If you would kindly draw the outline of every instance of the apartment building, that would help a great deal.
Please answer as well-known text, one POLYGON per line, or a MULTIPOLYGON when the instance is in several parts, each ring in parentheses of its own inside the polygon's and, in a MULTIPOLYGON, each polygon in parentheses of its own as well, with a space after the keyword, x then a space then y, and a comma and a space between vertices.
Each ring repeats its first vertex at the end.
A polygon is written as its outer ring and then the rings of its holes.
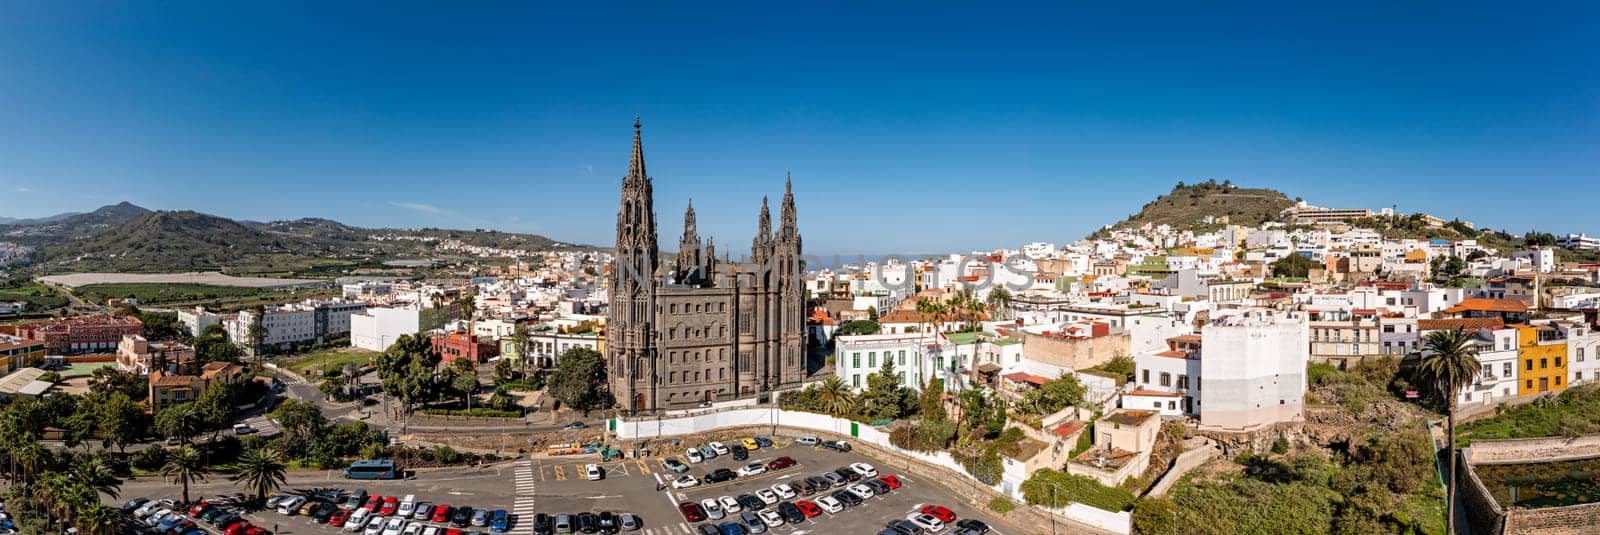
POLYGON ((23 368, 39 366, 43 364, 47 352, 45 342, 11 335, 0 334, 0 372, 9 374, 23 368))
POLYGON ((909 334, 848 335, 835 337, 835 374, 857 391, 867 388, 867 377, 879 371, 885 360, 893 360, 901 385, 921 391, 932 377, 940 377, 950 389, 958 361, 952 344, 942 337, 913 333, 909 334))
POLYGON ((1310 310, 1310 357, 1313 361, 1332 364, 1342 369, 1360 363, 1366 358, 1383 354, 1379 316, 1376 309, 1358 309, 1347 310, 1310 310))
POLYGON ((249 350, 254 350, 250 335, 250 325, 260 324, 263 330, 261 344, 264 351, 286 351, 297 345, 321 342, 351 334, 351 317, 365 311, 367 307, 366 303, 337 300, 307 300, 301 303, 268 306, 259 311, 255 310, 241 311, 236 320, 224 321, 224 328, 231 340, 249 350))
POLYGON ((142 335, 142 322, 134 316, 85 316, 25 324, 18 327, 18 333, 21 337, 44 342, 46 353, 64 355, 113 351, 124 335, 142 335))
POLYGON ((1522 365, 1519 369, 1519 395, 1532 395, 1564 390, 1567 386, 1567 366, 1568 346, 1561 330, 1553 326, 1545 325, 1532 326, 1528 325, 1517 325, 1519 346, 1518 357, 1522 365))
POLYGON ((151 342, 139 335, 125 335, 118 344, 117 353, 117 363, 120 370, 142 375, 158 370, 168 373, 176 373, 189 368, 195 362, 195 352, 193 347, 175 342, 151 342))
POLYGON ((1262 310, 1252 310, 1217 318, 1203 327, 1200 335, 1187 335, 1170 338, 1168 350, 1137 355, 1135 383, 1131 391, 1123 393, 1122 406, 1126 408, 1157 411, 1164 415, 1185 414, 1198 417, 1202 429, 1241 430, 1303 418, 1303 399, 1306 386, 1305 369, 1309 358, 1309 322, 1301 313, 1280 314, 1262 310))
POLYGON ((371 351, 384 351, 402 336, 418 334, 421 330, 421 310, 414 305, 409 307, 381 308, 380 307, 368 308, 362 312, 350 316, 350 335, 352 346, 371 351))
POLYGON ((210 326, 221 324, 221 316, 207 311, 202 307, 179 309, 177 313, 179 323, 183 325, 184 332, 193 337, 198 337, 210 326))

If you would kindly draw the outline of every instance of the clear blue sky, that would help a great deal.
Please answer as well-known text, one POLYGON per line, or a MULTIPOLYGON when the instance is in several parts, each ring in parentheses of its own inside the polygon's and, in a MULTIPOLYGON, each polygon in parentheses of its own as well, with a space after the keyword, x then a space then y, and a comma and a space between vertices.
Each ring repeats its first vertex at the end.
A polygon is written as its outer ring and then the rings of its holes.
POLYGON ((642 114, 664 243, 674 246, 684 203, 693 196, 704 234, 743 248, 753 234, 761 195, 781 196, 784 172, 792 171, 808 251, 820 253, 928 252, 1071 240, 1128 214, 1176 182, 1211 178, 1280 189, 1322 205, 1384 207, 1467 218, 1500 229, 1600 233, 1600 10, 1579 2, 1343 2, 1313 11, 1294 1, 1235 4, 1152 2, 1126 12, 985 3, 978 9, 870 2, 741 2, 689 10, 691 4, 567 2, 410 5, 394 2, 23 2, 0 2, 0 216, 39 216, 126 200, 151 208, 190 209, 254 221, 315 216, 372 226, 495 227, 590 243, 610 243, 634 116, 642 114))

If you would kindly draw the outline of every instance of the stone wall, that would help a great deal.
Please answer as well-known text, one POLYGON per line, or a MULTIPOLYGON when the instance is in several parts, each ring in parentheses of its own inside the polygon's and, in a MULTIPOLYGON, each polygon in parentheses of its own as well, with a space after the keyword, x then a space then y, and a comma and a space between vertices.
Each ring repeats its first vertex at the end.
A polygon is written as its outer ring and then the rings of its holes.
POLYGON ((1464 505, 1474 532, 1495 535, 1545 535, 1600 534, 1600 503, 1581 504, 1563 507, 1539 508, 1503 508, 1493 497, 1472 468, 1473 465, 1548 462, 1600 457, 1600 434, 1573 438, 1561 437, 1477 441, 1469 448, 1463 450, 1458 462, 1460 485, 1457 497, 1464 505))
POLYGON ((1146 495, 1155 496, 1163 496, 1183 475, 1207 462, 1217 454, 1218 449, 1212 441, 1203 437, 1198 437, 1204 444, 1188 450, 1179 455, 1173 465, 1149 491, 1146 495))
POLYGON ((1041 335, 1023 332, 1023 358, 1074 370, 1089 368, 1103 364, 1119 352, 1128 352, 1131 341, 1130 335, 1125 331, 1119 331, 1109 335, 1080 339, 1072 339, 1041 335))
POLYGON ((1556 437, 1529 439, 1483 440, 1474 441, 1470 447, 1472 464, 1506 464, 1574 460, 1600 457, 1600 435, 1589 435, 1580 437, 1556 437))

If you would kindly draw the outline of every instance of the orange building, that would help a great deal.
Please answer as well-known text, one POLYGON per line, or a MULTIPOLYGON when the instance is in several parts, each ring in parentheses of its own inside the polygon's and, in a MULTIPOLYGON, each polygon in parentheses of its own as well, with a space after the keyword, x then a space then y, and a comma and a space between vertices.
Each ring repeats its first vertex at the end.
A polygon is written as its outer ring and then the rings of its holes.
POLYGON ((1519 377, 1519 395, 1532 395, 1554 391, 1560 391, 1566 389, 1567 364, 1565 360, 1568 350, 1566 340, 1558 329, 1548 326, 1539 326, 1517 325, 1519 346, 1518 357, 1520 362, 1519 377))

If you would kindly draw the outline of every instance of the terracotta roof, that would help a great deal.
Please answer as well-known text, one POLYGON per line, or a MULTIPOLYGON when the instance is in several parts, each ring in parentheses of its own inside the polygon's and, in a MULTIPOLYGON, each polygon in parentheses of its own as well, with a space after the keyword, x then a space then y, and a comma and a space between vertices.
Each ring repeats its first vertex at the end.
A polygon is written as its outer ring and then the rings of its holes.
POLYGON ((1169 338, 1169 341, 1190 342, 1201 342, 1203 339, 1202 335, 1189 334, 1185 335, 1182 335, 1169 338))
POLYGON ((1188 354, 1182 351, 1171 350, 1154 353, 1154 356, 1172 358, 1184 359, 1188 358, 1188 354))
POLYGON ((157 371, 150 374, 149 380, 152 387, 188 387, 196 377, 183 375, 167 375, 157 371))
POLYGON ((1022 372, 1015 372, 1017 373, 1005 374, 1002 377, 1013 382, 1022 383, 1024 382, 1036 384, 1041 386, 1049 380, 1043 377, 1022 372))
POLYGON ((1086 426, 1086 422, 1074 420, 1057 426, 1054 428, 1053 432, 1057 435, 1064 438, 1072 435, 1082 429, 1086 426))
POLYGON ((1126 395, 1141 396, 1168 397, 1178 398, 1183 395, 1176 393, 1142 389, 1136 389, 1129 392, 1126 395))
POLYGON ((1464 300, 1459 304, 1442 311, 1446 314, 1467 311, 1498 312, 1507 313, 1526 313, 1528 308, 1527 304, 1519 300, 1509 299, 1469 298, 1464 300))
POLYGON ((1496 317, 1489 318, 1460 318, 1438 319, 1419 319, 1417 323, 1420 331, 1442 330, 1459 327, 1465 330, 1480 329, 1499 329, 1504 327, 1503 319, 1496 317))

